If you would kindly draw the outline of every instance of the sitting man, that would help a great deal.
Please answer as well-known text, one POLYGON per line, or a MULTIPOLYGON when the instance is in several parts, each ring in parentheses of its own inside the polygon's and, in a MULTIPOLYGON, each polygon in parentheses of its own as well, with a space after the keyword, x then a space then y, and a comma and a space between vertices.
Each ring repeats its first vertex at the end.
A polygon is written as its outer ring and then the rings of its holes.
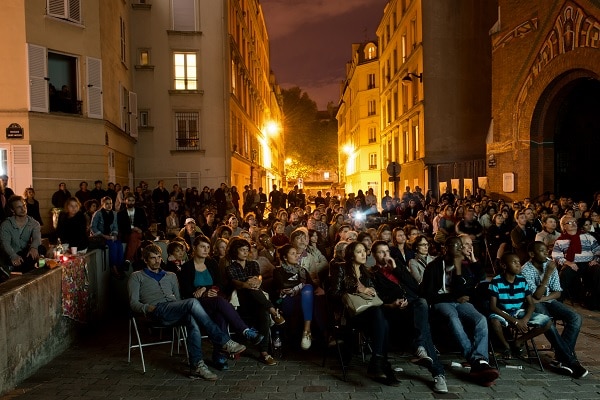
POLYGON ((384 303, 383 311, 391 330, 398 332, 404 331, 407 326, 412 326, 413 347, 419 363, 427 367, 434 378, 434 391, 438 393, 447 393, 448 391, 443 367, 437 355, 431 336, 429 321, 429 308, 426 300, 418 296, 418 284, 407 268, 397 267, 395 261, 391 256, 388 243, 382 240, 377 240, 372 245, 371 252, 375 260, 375 266, 370 270, 374 273, 373 277, 376 291, 384 303))
POLYGON ((208 369, 203 360, 201 344, 201 336, 200 327, 204 328, 210 340, 216 345, 221 346, 224 351, 231 354, 238 354, 244 351, 246 347, 230 339, 229 335, 223 332, 219 328, 210 318, 200 303, 196 298, 181 299, 177 278, 175 274, 161 269, 162 251, 157 245, 151 244, 143 248, 142 257, 146 265, 145 269, 132 273, 129 279, 128 286, 131 311, 142 313, 151 319, 163 325, 168 326, 179 324, 185 324, 187 329, 187 344, 189 355, 190 377, 208 380, 216 380, 218 376, 208 369))
POLYGON ((45 255, 46 250, 41 244, 41 233, 40 224, 34 219, 27 215, 27 206, 23 197, 12 195, 7 202, 7 209, 11 211, 12 215, 2 222, 0 226, 0 246, 1 250, 0 269, 5 277, 9 275, 9 271, 22 272, 27 272, 34 269, 40 255, 45 255))
POLYGON ((559 300, 563 290, 560 283, 556 262, 552 261, 548 258, 548 248, 543 242, 537 241, 529 246, 529 254, 531 258, 523 267, 521 272, 528 284, 534 300, 536 312, 542 313, 556 320, 563 320, 564 327, 560 335, 554 324, 545 332, 545 336, 552 345, 555 353, 555 360, 550 364, 556 369, 577 378, 587 377, 588 371, 576 360, 575 347, 582 323, 581 316, 572 309, 564 304, 559 300))
POLYGON ((477 381, 485 386, 490 386, 499 376, 498 370, 491 367, 488 361, 488 328, 486 318, 476 310, 470 302, 470 297, 465 289, 473 285, 468 276, 463 275, 463 263, 464 256, 462 252, 463 245, 460 237, 450 237, 446 240, 443 250, 443 255, 428 264, 425 270, 421 287, 424 296, 432 307, 433 312, 444 319, 449 324, 450 330, 461 347, 463 355, 471 365, 470 375, 477 381), (472 332, 472 337, 468 336, 467 331, 472 332))

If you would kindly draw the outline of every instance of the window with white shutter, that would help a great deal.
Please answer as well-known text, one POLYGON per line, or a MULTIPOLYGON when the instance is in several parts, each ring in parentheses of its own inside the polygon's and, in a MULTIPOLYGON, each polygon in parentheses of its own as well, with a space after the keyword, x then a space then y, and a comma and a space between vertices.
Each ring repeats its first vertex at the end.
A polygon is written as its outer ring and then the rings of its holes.
POLYGON ((171 10, 173 26, 173 31, 197 31, 196 18, 196 0, 171 0, 171 10))
POLYGON ((102 82, 102 61, 99 59, 88 57, 86 58, 87 70, 87 101, 88 117, 92 118, 103 119, 103 105, 102 82))
POLYGON ((62 19, 81 24, 82 23, 81 14, 81 0, 47 0, 47 15, 57 18, 62 19))
POLYGON ((31 44, 27 44, 28 60, 29 86, 29 111, 48 112, 48 102, 49 97, 48 92, 47 59, 46 49, 47 48, 31 44))
POLYGON ((137 94, 133 92, 129 92, 129 129, 130 129, 129 133, 131 137, 138 138, 138 121, 137 98, 137 94))

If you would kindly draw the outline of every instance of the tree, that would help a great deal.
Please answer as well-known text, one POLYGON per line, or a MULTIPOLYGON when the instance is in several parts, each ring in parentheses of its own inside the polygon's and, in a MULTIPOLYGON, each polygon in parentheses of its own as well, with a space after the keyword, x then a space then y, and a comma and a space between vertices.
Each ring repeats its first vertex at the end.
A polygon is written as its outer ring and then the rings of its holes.
POLYGON ((319 112, 316 103, 304 92, 298 87, 282 90, 284 118, 285 144, 286 157, 292 161, 287 164, 287 178, 295 179, 308 176, 312 172, 319 169, 335 170, 337 165, 337 123, 331 112, 319 112))

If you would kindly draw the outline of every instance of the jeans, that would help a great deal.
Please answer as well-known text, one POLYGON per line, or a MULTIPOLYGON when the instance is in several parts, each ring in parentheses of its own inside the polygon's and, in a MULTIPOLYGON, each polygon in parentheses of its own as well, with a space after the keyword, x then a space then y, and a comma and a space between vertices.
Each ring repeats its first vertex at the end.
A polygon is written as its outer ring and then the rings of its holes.
POLYGON ((110 266, 116 266, 121 268, 124 260, 124 253, 122 243, 120 240, 106 240, 106 244, 109 250, 109 258, 110 266))
POLYGON ((372 349, 373 355, 387 357, 389 341, 389 327, 386 319, 383 313, 383 307, 379 306, 377 307, 370 307, 362 313, 355 316, 350 320, 350 325, 355 328, 366 333, 367 336, 371 338, 372 342, 372 349))
POLYGON ((535 311, 549 316, 556 320, 561 320, 565 323, 562 335, 559 334, 554 323, 549 330, 545 332, 545 336, 555 349, 555 355, 557 360, 563 363, 571 364, 576 361, 575 348, 576 343, 580 330, 582 322, 581 316, 572 309, 559 301, 555 300, 548 302, 535 303, 535 311))
POLYGON ((187 342, 190 366, 195 367, 203 358, 202 354, 200 325, 204 328, 209 339, 217 345, 222 346, 228 342, 230 338, 227 334, 220 330, 218 326, 212 321, 200 303, 194 298, 171 302, 165 302, 157 304, 155 309, 151 316, 156 321, 166 326, 175 325, 179 323, 185 324, 187 329, 187 342))
POLYGON ((290 317, 294 314, 297 309, 298 302, 300 303, 301 309, 303 316, 303 321, 312 321, 313 317, 314 297, 314 290, 312 285, 305 285, 302 289, 299 296, 287 296, 282 299, 282 312, 286 318, 290 317))
POLYGON ((446 302, 433 305, 433 310, 445 317, 447 320, 452 333, 454 335, 462 349, 463 356, 471 363, 477 360, 482 359, 488 362, 488 327, 486 318, 476 310, 474 306, 470 303, 446 302), (465 331, 465 327, 473 332, 473 340, 470 339, 465 331))
POLYGON ((223 332, 227 332, 229 327, 234 332, 242 334, 248 327, 230 303, 225 298, 218 296, 213 297, 202 297, 198 300, 210 317, 223 332))
POLYGON ((398 309, 383 310, 390 325, 405 330, 407 326, 413 325, 413 346, 415 351, 419 346, 423 346, 432 360, 432 364, 430 371, 433 377, 445 374, 443 366, 440 361, 433 343, 429 321, 429 307, 427 301, 423 298, 419 298, 409 303, 407 308, 402 310, 398 309))

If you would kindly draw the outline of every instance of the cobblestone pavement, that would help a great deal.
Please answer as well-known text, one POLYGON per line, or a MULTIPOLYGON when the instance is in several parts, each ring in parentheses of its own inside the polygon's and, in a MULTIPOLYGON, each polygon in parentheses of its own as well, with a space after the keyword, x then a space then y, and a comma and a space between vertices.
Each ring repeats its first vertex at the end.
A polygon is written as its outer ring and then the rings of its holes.
MULTIPOLYGON (((316 349, 306 352, 290 351, 278 365, 269 367, 257 362, 255 352, 249 348, 238 360, 230 361, 230 371, 218 372, 219 380, 212 382, 188 379, 184 356, 178 355, 170 356, 168 344, 145 349, 147 373, 143 374, 139 353, 134 351, 131 364, 127 363, 127 322, 122 320, 112 322, 104 329, 95 329, 72 347, 13 390, 5 394, 1 399, 42 399, 46 400, 87 399, 238 399, 325 399, 329 400, 364 399, 600 399, 600 313, 577 309, 585 319, 577 348, 579 359, 591 373, 585 378, 577 380, 556 373, 548 368, 542 373, 536 364, 512 359, 509 365, 500 365, 501 375, 494 386, 487 388, 469 382, 464 368, 450 366, 462 361, 460 356, 455 354, 443 355, 449 387, 449 394, 436 394, 431 391, 432 379, 427 370, 412 363, 408 356, 391 353, 393 367, 403 370, 397 373, 401 383, 398 387, 390 387, 374 382, 365 376, 366 368, 358 354, 353 358, 346 383, 341 378, 341 370, 333 351, 328 358, 325 367, 321 366, 324 351, 316 349)), ((550 360, 552 353, 543 351, 542 357, 546 365, 550 360)), ((538 341, 538 348, 548 348, 547 342, 542 337, 538 341)), ((210 354, 210 344, 205 344, 205 356, 210 354)))

